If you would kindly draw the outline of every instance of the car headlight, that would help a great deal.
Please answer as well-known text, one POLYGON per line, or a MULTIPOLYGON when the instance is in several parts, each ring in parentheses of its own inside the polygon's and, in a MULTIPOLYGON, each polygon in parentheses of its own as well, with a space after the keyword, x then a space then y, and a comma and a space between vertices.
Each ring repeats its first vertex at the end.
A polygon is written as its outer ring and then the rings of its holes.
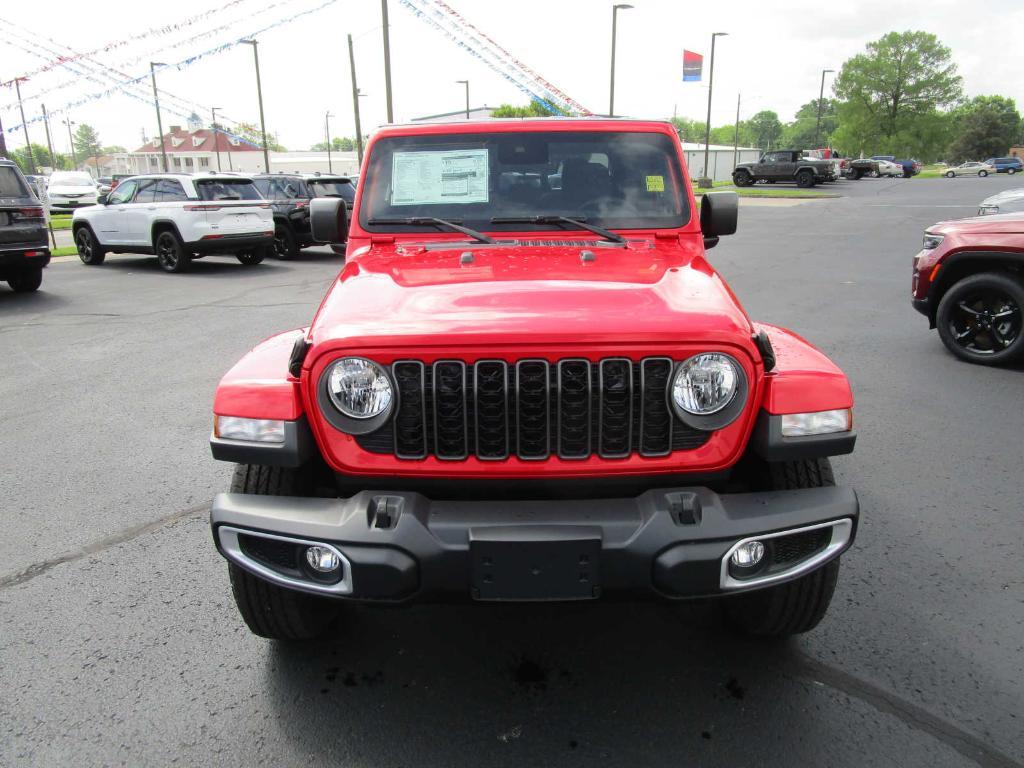
POLYGON ((925 232, 923 239, 923 249, 929 250, 937 248, 944 240, 944 235, 925 232))
POLYGON ((999 213, 999 207, 996 205, 984 205, 979 207, 978 215, 994 215, 999 213))
POLYGON ((327 393, 333 405, 344 415, 356 419, 369 419, 384 413, 390 408, 393 398, 393 389, 389 378, 383 368, 375 362, 366 359, 353 357, 342 359, 332 364, 327 377, 327 393))
POLYGON ((699 416, 714 414, 727 407, 736 396, 742 376, 738 363, 730 356, 720 353, 702 353, 689 358, 679 366, 672 384, 672 397, 676 405, 687 413, 699 416))

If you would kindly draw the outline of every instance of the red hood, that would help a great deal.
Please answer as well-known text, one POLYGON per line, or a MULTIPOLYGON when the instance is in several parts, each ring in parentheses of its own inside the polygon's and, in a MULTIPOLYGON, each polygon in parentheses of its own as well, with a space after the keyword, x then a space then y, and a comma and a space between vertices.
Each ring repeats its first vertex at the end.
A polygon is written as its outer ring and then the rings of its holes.
POLYGON ((494 247, 467 245, 435 251, 411 244, 376 244, 355 251, 322 303, 312 327, 313 350, 420 346, 621 343, 667 343, 691 340, 748 346, 752 328, 749 319, 724 282, 703 258, 703 244, 698 234, 670 238, 647 237, 631 243, 627 249, 606 247, 590 242, 573 246, 553 244, 494 247), (584 262, 580 253, 591 250, 595 260, 584 262), (467 250, 473 254, 470 263, 461 263, 467 250))
POLYGON ((943 221, 928 227, 926 231, 939 234, 1024 234, 1024 213, 1016 212, 1004 214, 981 216, 963 219, 943 221))

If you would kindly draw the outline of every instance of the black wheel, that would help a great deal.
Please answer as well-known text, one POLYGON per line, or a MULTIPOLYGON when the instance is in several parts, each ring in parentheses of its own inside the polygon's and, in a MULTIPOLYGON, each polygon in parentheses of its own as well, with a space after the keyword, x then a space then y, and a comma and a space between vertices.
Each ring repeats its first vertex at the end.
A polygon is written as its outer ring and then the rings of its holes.
POLYGON ((244 251, 236 254, 236 257, 241 264, 245 266, 253 266, 262 263, 268 250, 273 253, 275 252, 273 248, 258 248, 250 250, 244 251))
POLYGON ((852 169, 849 174, 849 178, 853 180, 860 180, 863 175, 863 171, 860 169, 852 169))
POLYGON ((968 362, 993 365, 1017 361, 1024 358, 1024 317, 1024 286, 1012 277, 999 273, 982 273, 965 278, 952 286, 944 295, 938 307, 936 322, 940 337, 948 349, 957 357, 968 362))
MULTIPOLYGON (((305 640, 320 636, 340 613, 340 605, 331 599, 283 588, 258 578, 233 563, 229 563, 229 575, 234 599, 244 621, 254 634, 270 639, 283 640, 305 640)), ((249 465, 237 465, 231 484, 231 492, 265 495, 312 495, 312 482, 297 469, 249 465)))
POLYGON ((42 282, 42 268, 29 269, 24 271, 16 277, 9 278, 7 281, 10 287, 14 292, 23 293, 34 292, 39 288, 42 282))
POLYGON ((158 234, 155 243, 155 249, 159 266, 166 272, 177 273, 188 270, 191 265, 191 254, 186 253, 180 240, 173 230, 164 230, 158 234))
POLYGON ((98 242, 88 226, 81 226, 75 232, 75 243, 78 254, 83 264, 94 266, 102 265, 105 259, 106 251, 98 242))
POLYGON ((753 185, 753 178, 749 171, 742 169, 737 169, 733 175, 734 184, 738 187, 745 187, 753 185))
POLYGON ((950 178, 954 178, 956 175, 954 171, 950 170, 945 173, 945 177, 950 178))
POLYGON ((796 178, 796 183, 799 188, 809 188, 814 186, 815 182, 813 172, 808 170, 804 170, 797 173, 796 178))
POLYGON ((912 177, 912 172, 905 169, 902 175, 903 177, 904 178, 908 179, 912 177))
POLYGON ((299 255, 300 250, 295 236, 290 226, 282 223, 275 224, 274 243, 274 247, 277 258, 284 260, 291 259, 299 255))
MULTIPOLYGON (((839 559, 836 558, 812 572, 795 580, 725 599, 723 605, 725 621, 734 629, 745 634, 779 638, 810 631, 822 620, 830 604, 839 574, 839 559)), ((774 490, 782 490, 831 486, 835 484, 831 465, 827 458, 807 460, 768 464, 766 476, 769 487, 774 490)))
POLYGON ((988 172, 984 170, 980 170, 978 175, 981 177, 986 177, 988 176, 988 172))

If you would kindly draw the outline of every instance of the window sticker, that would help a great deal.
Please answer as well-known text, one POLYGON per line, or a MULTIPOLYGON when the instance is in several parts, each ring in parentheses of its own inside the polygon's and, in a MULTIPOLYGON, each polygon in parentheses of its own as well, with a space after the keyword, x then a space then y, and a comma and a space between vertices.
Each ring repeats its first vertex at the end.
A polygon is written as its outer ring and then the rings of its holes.
POLYGON ((488 202, 489 188, 488 178, 489 170, 488 148, 479 149, 395 152, 393 157, 391 206, 428 204, 464 204, 488 202))
POLYGON ((648 175, 650 176, 646 176, 646 190, 649 192, 664 192, 665 190, 664 177, 659 175, 655 176, 648 175))

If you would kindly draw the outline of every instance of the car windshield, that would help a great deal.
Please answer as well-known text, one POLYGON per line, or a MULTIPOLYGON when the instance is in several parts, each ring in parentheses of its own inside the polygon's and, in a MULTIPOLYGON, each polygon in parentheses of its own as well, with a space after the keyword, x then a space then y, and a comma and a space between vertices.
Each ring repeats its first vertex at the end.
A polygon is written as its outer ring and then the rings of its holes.
POLYGON ((0 166, 0 197, 26 197, 31 196, 29 192, 15 168, 8 166, 0 166))
POLYGON ((247 179, 207 179, 194 182, 200 199, 207 201, 238 200, 257 200, 262 199, 253 182, 247 179))
POLYGON ((53 173, 50 179, 50 185, 80 186, 94 186, 94 181, 90 175, 83 173, 53 173))
POLYGON ((312 180, 308 182, 314 197, 340 197, 350 203, 354 201, 355 195, 355 188, 351 183, 343 181, 334 181, 312 180))
POLYGON ((406 136, 382 138, 374 145, 360 208, 360 224, 370 231, 429 231, 432 227, 386 220, 433 217, 452 221, 476 230, 509 231, 571 229, 559 216, 574 217, 603 228, 676 228, 688 222, 690 213, 674 141, 666 133, 576 130, 406 136), (532 221, 501 222, 512 218, 532 221))

